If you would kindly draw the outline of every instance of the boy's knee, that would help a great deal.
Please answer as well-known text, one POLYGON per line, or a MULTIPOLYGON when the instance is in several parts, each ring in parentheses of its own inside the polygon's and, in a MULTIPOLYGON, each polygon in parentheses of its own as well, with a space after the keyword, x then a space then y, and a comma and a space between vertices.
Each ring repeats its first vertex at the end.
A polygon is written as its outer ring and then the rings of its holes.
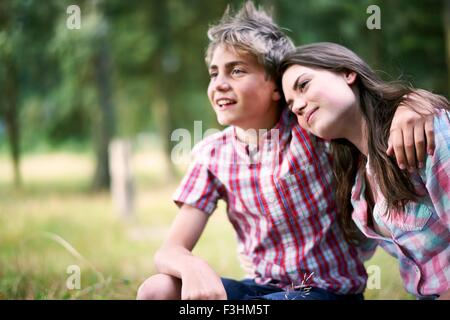
POLYGON ((136 300, 172 300, 179 299, 181 292, 181 284, 180 280, 171 276, 163 274, 157 274, 145 280, 140 286, 138 290, 136 300))

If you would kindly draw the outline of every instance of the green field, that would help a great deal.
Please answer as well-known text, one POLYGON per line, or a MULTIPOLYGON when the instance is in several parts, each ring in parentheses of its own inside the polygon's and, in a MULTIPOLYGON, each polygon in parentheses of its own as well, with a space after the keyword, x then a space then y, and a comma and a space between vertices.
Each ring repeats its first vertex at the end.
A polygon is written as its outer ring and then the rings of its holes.
MULTIPOLYGON (((133 159, 136 182, 135 205, 135 217, 127 222, 116 215, 108 193, 95 194, 87 192, 94 164, 90 155, 82 153, 49 153, 24 156, 22 166, 24 185, 20 191, 11 189, 12 171, 7 155, 0 155, 0 299, 134 299, 139 284, 154 272, 152 260, 153 254, 162 242, 170 223, 177 211, 170 199, 176 183, 164 181, 163 156, 157 151, 140 152, 133 159), (68 289, 66 283, 70 275, 67 268, 72 265, 80 266, 81 274, 81 289, 68 289)), ((220 275, 241 279, 243 274, 236 256, 236 244, 231 226, 227 222, 223 204, 212 217, 195 251, 210 263, 220 275)), ((396 261, 380 249, 367 265, 379 265, 381 272, 381 289, 366 289, 365 299, 412 299, 404 290, 399 277, 396 261)))

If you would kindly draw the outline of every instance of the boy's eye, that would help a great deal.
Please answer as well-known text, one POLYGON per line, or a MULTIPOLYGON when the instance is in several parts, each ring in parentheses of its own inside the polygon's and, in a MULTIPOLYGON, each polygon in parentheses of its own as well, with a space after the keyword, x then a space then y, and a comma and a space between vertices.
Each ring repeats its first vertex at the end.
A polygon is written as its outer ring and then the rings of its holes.
POLYGON ((210 78, 214 78, 218 75, 217 74, 216 72, 212 72, 210 73, 209 74, 210 78))
POLYGON ((243 70, 238 68, 234 68, 231 73, 233 75, 239 75, 244 73, 244 72, 243 70))

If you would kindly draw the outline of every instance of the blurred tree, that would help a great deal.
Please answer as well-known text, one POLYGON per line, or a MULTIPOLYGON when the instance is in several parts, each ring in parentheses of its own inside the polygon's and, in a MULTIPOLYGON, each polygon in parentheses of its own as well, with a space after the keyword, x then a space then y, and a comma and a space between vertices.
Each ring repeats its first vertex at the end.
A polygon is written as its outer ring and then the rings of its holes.
POLYGON ((98 93, 98 100, 100 107, 98 114, 98 122, 96 137, 96 153, 97 163, 93 181, 94 190, 108 189, 111 181, 110 174, 108 150, 109 145, 112 140, 115 130, 115 114, 112 99, 112 92, 111 79, 112 75, 111 66, 111 55, 109 41, 109 25, 107 19, 104 14, 100 11, 99 4, 97 3, 92 14, 98 15, 98 21, 97 28, 102 31, 97 32, 95 39, 97 44, 95 54, 93 58, 93 66, 98 93))
POLYGON ((22 126, 20 119, 20 112, 26 101, 33 98, 37 92, 43 90, 49 83, 48 75, 52 73, 51 60, 45 53, 45 46, 49 39, 49 30, 53 21, 51 13, 54 7, 51 2, 46 6, 38 6, 32 1, 5 0, 0 3, 0 95, 5 98, 0 99, 0 117, 4 119, 8 136, 9 147, 13 164, 14 178, 14 185, 19 188, 21 184, 20 163, 22 126))
MULTIPOLYGON (((163 143, 169 170, 168 176, 174 175, 170 154, 174 142, 170 141, 172 130, 182 127, 192 131, 194 120, 201 120, 204 131, 210 127, 219 127, 206 95, 208 75, 204 62, 204 51, 208 43, 206 33, 209 25, 218 21, 229 3, 235 8, 240 7, 244 0, 228 0, 209 1, 205 0, 129 1, 49 0, 44 3, 33 0, 1 0, 0 5, 0 91, 4 98, 0 100, 0 117, 5 125, 15 170, 16 183, 20 182, 20 144, 30 149, 42 140, 54 145, 70 140, 80 140, 95 151, 97 162, 92 184, 98 188, 107 186, 109 178, 106 153, 108 142, 114 134, 131 137, 141 132, 156 132, 163 143), (81 30, 71 30, 66 27, 67 7, 76 3, 81 9, 81 30)), ((297 44, 319 41, 332 41, 344 44, 357 52, 373 66, 395 76, 401 74, 416 85, 440 93, 447 93, 449 80, 444 72, 449 55, 446 51, 444 30, 448 30, 448 20, 440 18, 449 1, 399 0, 395 1, 379 0, 338 1, 328 0, 276 1, 262 0, 254 2, 273 7, 277 23, 293 31, 288 32, 297 44), (381 10, 381 30, 369 30, 366 25, 368 5, 377 4, 381 10)))
MULTIPOLYGON (((17 188, 21 186, 20 161, 20 149, 19 136, 20 132, 18 112, 19 87, 18 74, 17 66, 14 60, 12 49, 13 43, 17 40, 16 35, 18 33, 13 33, 8 37, 6 37, 7 31, 1 34, 0 45, 2 50, 0 54, 0 63, 3 67, 2 78, 2 90, 1 94, 4 98, 0 100, 0 111, 5 120, 9 141, 9 145, 13 162, 14 180, 14 184, 17 188)), ((0 18, 4 22, 8 21, 0 18)))
POLYGON ((381 76, 388 80, 396 79, 401 75, 404 80, 412 82, 415 86, 424 88, 443 94, 448 93, 447 86, 447 75, 438 71, 446 68, 445 61, 445 44, 441 20, 442 5, 441 1, 403 0, 392 1, 382 0, 360 0, 356 1, 348 0, 335 1, 331 0, 304 0, 295 4, 289 0, 282 0, 276 5, 278 22, 283 26, 293 30, 290 34, 297 44, 302 44, 321 41, 330 41, 339 43, 349 47, 367 61, 375 70, 382 70, 381 76), (366 9, 371 5, 379 6, 381 13, 381 29, 368 29, 365 22, 369 16, 366 9))
MULTIPOLYGON (((170 157, 173 144, 170 140, 171 134, 176 128, 182 127, 192 130, 194 120, 203 120, 204 127, 217 126, 214 120, 214 114, 210 108, 206 94, 208 79, 207 69, 204 62, 204 50, 208 43, 206 33, 208 26, 212 21, 211 16, 215 15, 215 20, 219 19, 229 1, 211 2, 202 0, 188 1, 171 0, 163 2, 154 0, 137 4, 133 8, 120 2, 109 2, 108 13, 115 25, 113 43, 118 73, 118 81, 122 93, 140 88, 142 101, 137 103, 146 108, 151 107, 151 116, 163 143, 168 171, 167 176, 169 180, 174 174, 174 168, 170 157)), ((126 102, 119 111, 121 115, 129 112, 129 106, 137 96, 128 94, 126 102)), ((131 109, 142 122, 148 112, 142 108, 131 109)))
MULTIPOLYGON (((65 24, 68 15, 60 15, 60 20, 55 29, 55 35, 48 49, 57 56, 62 79, 55 88, 55 106, 63 110, 81 110, 88 115, 85 119, 90 122, 92 139, 96 157, 96 164, 92 184, 94 190, 107 189, 110 184, 108 146, 115 132, 115 119, 112 92, 112 66, 109 34, 110 30, 109 22, 103 11, 103 1, 89 1, 80 4, 81 9, 82 25, 80 29, 68 29, 65 24)), ((61 11, 65 13, 66 4, 62 5, 61 11)), ((70 116, 74 111, 67 111, 70 116)))

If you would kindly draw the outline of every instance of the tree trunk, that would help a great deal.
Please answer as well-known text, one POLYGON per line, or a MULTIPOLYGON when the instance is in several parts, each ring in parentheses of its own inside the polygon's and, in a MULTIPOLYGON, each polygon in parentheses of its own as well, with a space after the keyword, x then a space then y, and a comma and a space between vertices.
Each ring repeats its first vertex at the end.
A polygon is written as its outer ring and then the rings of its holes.
POLYGON ((17 71, 13 63, 10 59, 6 59, 4 66, 6 70, 6 80, 4 86, 4 97, 3 108, 6 124, 11 155, 13 164, 14 180, 14 185, 16 188, 20 188, 22 184, 22 180, 20 170, 20 132, 18 112, 18 82, 17 71))
MULTIPOLYGON (((170 140, 171 135, 173 130, 170 117, 170 102, 167 95, 162 94, 160 98, 154 103, 154 114, 156 118, 159 123, 159 128, 161 136, 163 143, 163 150, 165 161, 165 174, 167 182, 173 182, 175 179, 175 167, 173 162, 171 158, 172 148, 172 144, 170 140)), ((162 89, 165 87, 162 85, 162 89)))
POLYGON ((173 109, 173 105, 170 105, 170 99, 167 99, 169 103, 165 103, 167 110, 167 120, 164 131, 165 133, 165 154, 167 161, 167 181, 171 182, 175 181, 176 175, 176 169, 171 157, 172 153, 173 144, 170 138, 174 129, 173 109))
POLYGON ((114 133, 115 127, 115 121, 114 110, 111 97, 112 93, 111 86, 111 59, 106 40, 104 40, 94 60, 94 65, 98 95, 99 99, 98 99, 100 108, 98 114, 97 121, 97 125, 94 130, 96 137, 95 136, 96 148, 96 168, 92 185, 94 190, 105 190, 110 188, 110 175, 108 151, 108 147, 114 133))
POLYGON ((179 94, 178 89, 180 84, 175 82, 175 73, 177 70, 176 63, 173 59, 174 50, 173 45, 174 37, 172 29, 170 12, 167 1, 156 1, 151 4, 154 24, 154 27, 161 31, 158 33, 159 43, 158 48, 151 66, 151 72, 158 74, 157 90, 158 94, 157 101, 154 105, 156 110, 154 111, 159 123, 159 130, 163 143, 163 150, 166 161, 166 180, 170 181, 175 179, 175 166, 171 158, 172 144, 170 140, 171 134, 175 127, 174 120, 175 99, 179 94))
MULTIPOLYGON (((368 30, 369 34, 369 44, 371 49, 370 51, 371 57, 371 61, 372 65, 379 69, 383 70, 384 66, 383 48, 384 46, 383 31, 383 23, 387 23, 386 22, 381 14, 381 29, 376 29, 368 30)), ((378 6, 382 7, 379 1, 374 1, 370 3, 378 6)), ((388 12, 389 3, 385 3, 384 6, 388 12)))

